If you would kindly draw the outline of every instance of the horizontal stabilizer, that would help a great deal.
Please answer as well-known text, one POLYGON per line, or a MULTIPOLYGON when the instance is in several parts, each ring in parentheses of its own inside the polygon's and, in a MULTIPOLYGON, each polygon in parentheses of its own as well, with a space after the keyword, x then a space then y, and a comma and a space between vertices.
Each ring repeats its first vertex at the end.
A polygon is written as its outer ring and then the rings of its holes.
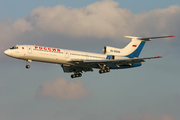
POLYGON ((134 39, 146 41, 150 41, 152 39, 165 38, 172 37, 176 37, 174 36, 170 35, 172 36, 166 36, 156 37, 152 37, 144 38, 131 36, 125 36, 123 37, 134 39))

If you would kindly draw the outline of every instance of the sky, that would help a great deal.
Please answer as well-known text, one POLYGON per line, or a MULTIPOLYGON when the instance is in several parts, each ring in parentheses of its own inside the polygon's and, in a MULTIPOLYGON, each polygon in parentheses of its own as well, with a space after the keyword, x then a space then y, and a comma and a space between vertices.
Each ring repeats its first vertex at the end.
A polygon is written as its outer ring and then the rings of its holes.
POLYGON ((0 9, 0 97, 0 120, 30 120, 34 119, 43 120, 113 120, 180 120, 180 85, 179 74, 180 68, 179 59, 180 43, 179 41, 180 37, 179 33, 180 29, 180 0, 166 0, 162 1, 158 0, 145 1, 141 0, 134 1, 126 0, 101 0, 103 1, 89 0, 84 1, 78 0, 70 0, 66 1, 60 0, 18 0, 14 1, 10 0, 1 0, 0 9), (164 58, 160 59, 146 60, 141 67, 129 69, 113 70, 109 73, 103 74, 99 74, 97 69, 92 72, 85 72, 81 78, 70 79, 70 73, 64 73, 60 65, 35 62, 30 63, 31 68, 27 70, 25 66, 27 62, 6 56, 3 52, 14 45, 19 44, 27 44, 53 47, 83 51, 99 53, 103 54, 102 50, 104 46, 110 46, 122 48, 131 41, 123 36, 151 37, 167 35, 174 35, 174 38, 157 39, 147 42, 139 57, 149 57, 161 55, 164 58))

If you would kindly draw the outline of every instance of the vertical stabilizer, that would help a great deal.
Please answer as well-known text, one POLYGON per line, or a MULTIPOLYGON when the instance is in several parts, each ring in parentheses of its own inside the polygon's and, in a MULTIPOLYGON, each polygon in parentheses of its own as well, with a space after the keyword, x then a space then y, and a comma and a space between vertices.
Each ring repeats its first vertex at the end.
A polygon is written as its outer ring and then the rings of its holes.
POLYGON ((131 36, 124 36, 127 38, 131 38, 132 40, 127 46, 120 50, 122 51, 121 54, 122 55, 130 58, 139 57, 140 54, 146 42, 147 41, 151 41, 151 39, 164 38, 171 37, 175 37, 173 36, 168 36, 154 37, 143 38, 131 36))
POLYGON ((121 54, 122 55, 130 58, 139 57, 140 54, 145 44, 145 42, 146 41, 142 40, 137 39, 140 37, 128 36, 124 36, 127 38, 131 38, 132 40, 127 46, 120 50, 122 51, 121 54))

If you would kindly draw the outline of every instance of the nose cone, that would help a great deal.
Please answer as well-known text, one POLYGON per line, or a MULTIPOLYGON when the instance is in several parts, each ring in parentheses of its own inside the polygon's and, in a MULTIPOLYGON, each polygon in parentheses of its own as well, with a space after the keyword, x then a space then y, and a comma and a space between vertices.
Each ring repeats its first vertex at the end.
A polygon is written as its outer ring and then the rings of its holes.
POLYGON ((7 50, 3 52, 5 53, 4 54, 8 55, 9 56, 10 55, 10 51, 8 50, 7 50))
POLYGON ((7 54, 7 50, 3 52, 5 53, 4 54, 8 55, 7 54))

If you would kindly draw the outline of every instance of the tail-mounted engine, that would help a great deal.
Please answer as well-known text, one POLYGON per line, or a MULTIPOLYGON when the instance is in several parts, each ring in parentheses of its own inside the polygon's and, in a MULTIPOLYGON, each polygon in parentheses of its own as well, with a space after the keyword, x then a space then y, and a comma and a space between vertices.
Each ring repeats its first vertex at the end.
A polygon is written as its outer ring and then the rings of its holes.
POLYGON ((122 49, 111 47, 109 46, 105 46, 103 49, 103 53, 106 54, 112 54, 112 55, 116 54, 120 54, 122 49))

